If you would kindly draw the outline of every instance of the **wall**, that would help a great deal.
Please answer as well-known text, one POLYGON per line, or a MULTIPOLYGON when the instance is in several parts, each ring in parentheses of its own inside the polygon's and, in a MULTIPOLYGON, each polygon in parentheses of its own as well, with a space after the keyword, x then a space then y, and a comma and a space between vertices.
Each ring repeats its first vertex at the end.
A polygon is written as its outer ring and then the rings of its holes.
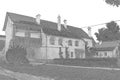
POLYGON ((115 57, 118 57, 119 55, 118 47, 116 47, 113 51, 113 55, 111 56, 115 57), (118 52, 117 53, 117 51, 118 51, 118 52))
POLYGON ((21 30, 17 31, 15 34, 15 36, 24 37, 25 37, 25 31, 21 31, 23 30, 19 31, 21 30))
MULTIPOLYGON (((42 48, 44 47, 40 47, 30 46, 26 48, 27 52, 27 58, 32 61, 35 60, 40 59, 44 59, 45 58, 43 54, 42 53, 46 54, 45 53, 44 51, 46 51, 42 48)), ((36 31, 30 31, 29 29, 30 34, 29 35, 30 38, 34 38, 37 39, 37 40, 42 38, 42 40, 43 41, 44 41, 44 37, 43 39, 40 32, 36 31)), ((17 28, 15 32, 15 36, 24 37, 26 37, 26 34, 24 34, 28 31, 21 29, 17 28)), ((41 44, 46 44, 44 43, 42 42, 43 43, 41 44)), ((40 46, 41 46, 41 45, 40 44, 40 46)))
POLYGON ((92 39, 88 39, 84 38, 84 39, 88 44, 89 47, 93 47, 93 44, 92 39))
POLYGON ((12 39, 13 35, 13 23, 9 17, 8 16, 8 20, 5 32, 6 37, 5 48, 5 53, 7 51, 9 47, 10 41, 12 39))
MULTIPOLYGON (((25 37, 25 33, 26 31, 21 29, 17 29, 15 34, 16 36, 25 37)), ((29 31, 30 33, 30 37, 33 38, 40 38, 40 33, 36 31, 29 31)))
MULTIPOLYGON (((40 60, 38 61, 43 60, 44 60, 48 58, 47 55, 48 49, 47 51, 48 47, 47 49, 47 45, 46 41, 47 43, 46 39, 47 41, 47 37, 43 32, 42 30, 41 35, 42 41, 42 45, 40 47, 36 48, 35 47, 33 48, 34 56, 31 57, 31 60, 35 59, 33 60, 40 60)), ((38 37, 38 34, 34 35, 36 34, 32 35, 32 37, 38 37)), ((32 52, 31 54, 33 54, 32 52)), ((30 54, 29 53, 29 55, 30 55, 30 54)))
POLYGON ((38 59, 44 59, 42 60, 47 59, 47 51, 48 53, 47 48, 47 42, 46 44, 47 40, 47 36, 42 32, 44 31, 41 32, 42 44, 40 48, 36 48, 35 50, 36 54, 35 58, 38 59))
POLYGON ((119 56, 117 56, 119 54, 115 52, 118 50, 118 47, 115 48, 113 51, 100 51, 98 52, 98 55, 94 56, 94 57, 99 57, 99 58, 114 58, 119 56), (105 53, 107 53, 105 54, 105 53), (107 54, 107 55, 106 54, 107 54))
POLYGON ((0 55, 3 55, 5 52, 5 43, 6 37, 0 37, 0 55))
MULTIPOLYGON (((41 33, 42 43, 41 47, 37 48, 34 48, 34 52, 34 56, 32 56, 31 60, 32 59, 36 59, 34 60, 41 59, 49 59, 60 58, 59 55, 59 50, 60 46, 62 49, 60 50, 64 53, 63 54, 64 59, 66 56, 65 51, 66 53, 66 47, 68 47, 68 51, 70 56, 71 56, 71 52, 73 52, 73 57, 69 57, 71 58, 75 58, 76 57, 75 54, 75 49, 81 49, 85 51, 85 45, 84 41, 79 39, 74 39, 70 38, 60 37, 54 36, 55 38, 55 45, 51 45, 50 42, 50 37, 52 36, 44 34, 43 31, 41 33), (58 39, 61 38, 63 39, 63 45, 62 46, 58 44, 58 39), (73 45, 72 46, 68 46, 68 40, 72 40, 73 45), (76 48, 75 43, 76 40, 79 41, 79 47, 78 45, 76 48)), ((25 37, 25 30, 17 30, 17 32, 15 34, 16 36, 25 37)), ((86 52, 82 53, 79 55, 81 58, 85 58, 85 53, 86 52)), ((32 34, 31 37, 36 37, 37 39, 39 34, 32 34)), ((33 55, 32 53, 30 54, 27 55, 29 56, 33 55)))
MULTIPOLYGON (((65 57, 65 51, 66 47, 68 47, 68 51, 70 56, 71 56, 71 52, 73 52, 73 57, 69 57, 71 58, 75 58, 76 57, 75 54, 75 49, 80 49, 85 50, 85 44, 82 40, 69 38, 62 37, 52 36, 49 35, 45 38, 47 38, 47 55, 48 59, 60 58, 59 55, 59 49, 61 46, 61 51, 63 52, 63 56, 65 59, 66 55, 65 57), (53 45, 50 44, 50 39, 51 37, 55 37, 55 44, 53 45), (62 46, 58 44, 58 39, 61 38, 63 39, 63 43, 62 46), (74 43, 76 40, 79 41, 79 45, 77 48, 74 44, 76 43, 74 43), (72 46, 69 46, 68 44, 68 40, 72 40, 72 44, 73 42, 72 46)), ((85 58, 85 54, 84 52, 81 56, 81 58, 85 58)))

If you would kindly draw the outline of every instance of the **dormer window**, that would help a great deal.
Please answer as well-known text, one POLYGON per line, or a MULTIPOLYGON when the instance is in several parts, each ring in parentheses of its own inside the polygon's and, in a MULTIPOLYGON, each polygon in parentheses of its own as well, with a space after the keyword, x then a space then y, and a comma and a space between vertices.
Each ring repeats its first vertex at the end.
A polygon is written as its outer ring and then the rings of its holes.
POLYGON ((72 46, 72 40, 69 40, 68 43, 69 46, 72 46))

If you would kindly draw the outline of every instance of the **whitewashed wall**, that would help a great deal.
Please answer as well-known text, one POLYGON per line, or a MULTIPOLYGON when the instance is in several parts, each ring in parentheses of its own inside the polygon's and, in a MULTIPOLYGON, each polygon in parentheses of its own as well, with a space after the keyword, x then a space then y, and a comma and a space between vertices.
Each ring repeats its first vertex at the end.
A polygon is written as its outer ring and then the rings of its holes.
POLYGON ((84 39, 88 44, 89 47, 93 47, 93 44, 92 39, 88 39, 84 38, 84 39))
POLYGON ((5 48, 5 53, 7 51, 9 47, 10 41, 12 39, 13 35, 13 24, 12 20, 8 17, 8 20, 5 32, 6 37, 5 48))
MULTIPOLYGON (((75 39, 62 37, 54 36, 55 38, 55 44, 53 45, 50 44, 50 37, 52 36, 48 36, 44 38, 47 38, 47 48, 46 46, 47 50, 47 57, 50 59, 59 58, 59 47, 63 48, 62 49, 64 59, 65 57, 65 48, 68 47, 68 51, 71 52, 68 54, 71 55, 70 53, 73 52, 73 57, 71 58, 75 58, 75 50, 73 49, 77 48, 75 49, 81 49, 85 50, 85 45, 84 41, 80 40, 81 39, 75 39), (61 38, 63 39, 63 46, 62 46, 58 44, 58 39, 61 38), (68 46, 68 40, 72 40, 72 46, 68 46), (76 47, 75 44, 75 42, 76 40, 79 41, 79 46, 76 47)), ((84 58, 85 58, 85 52, 84 55, 81 56, 84 58)))
POLYGON ((97 53, 99 54, 93 57, 104 58, 109 58, 107 57, 111 58, 115 58, 118 57, 118 53, 115 52, 119 49, 118 48, 117 46, 113 51, 100 51, 97 53), (104 54, 107 53, 107 55, 104 54))
MULTIPOLYGON (((55 40, 55 45, 51 45, 49 41, 50 41, 50 37, 52 36, 48 35, 47 35, 42 32, 41 35, 42 33, 41 39, 42 37, 42 46, 40 48, 36 48, 34 49, 35 53, 35 54, 34 58, 37 59, 50 59, 59 58, 59 47, 62 47, 63 56, 65 59, 65 48, 68 47, 69 47, 68 51, 71 53, 72 51, 73 53, 73 57, 70 58, 75 58, 75 49, 74 51, 75 47, 77 49, 81 49, 85 50, 85 44, 83 40, 77 39, 68 38, 62 37, 61 38, 63 38, 63 46, 62 46, 58 44, 58 39, 61 37, 55 36, 53 37, 57 38, 55 40), (72 46, 68 46, 68 40, 72 40, 72 46), (75 46, 75 41, 79 41, 79 46, 75 46)), ((8 46, 9 44, 9 42, 12 38, 13 26, 11 24, 13 23, 9 21, 8 24, 9 27, 6 28, 7 41, 6 42, 8 46)), ((25 37, 25 31, 23 30, 18 30, 15 34, 16 36, 25 37)), ((38 33, 31 33, 31 37, 35 38, 39 38, 40 36, 40 34, 38 33)), ((85 58, 85 52, 83 56, 82 54, 82 58, 85 58)), ((72 54, 68 54, 70 55, 72 54)))
MULTIPOLYGON (((46 42, 47 38, 45 37, 47 37, 42 31, 41 36, 42 40, 42 44, 40 48, 35 49, 36 54, 35 58, 38 59, 47 59, 48 58, 47 55, 47 46, 46 42)), ((36 38, 38 35, 39 34, 36 34, 36 38)))
POLYGON ((14 36, 25 37, 25 31, 20 31, 22 30, 18 31, 14 34, 16 35, 14 36))
POLYGON ((116 47, 113 51, 113 55, 111 56, 115 57, 118 57, 118 52, 117 54, 118 47, 116 47))

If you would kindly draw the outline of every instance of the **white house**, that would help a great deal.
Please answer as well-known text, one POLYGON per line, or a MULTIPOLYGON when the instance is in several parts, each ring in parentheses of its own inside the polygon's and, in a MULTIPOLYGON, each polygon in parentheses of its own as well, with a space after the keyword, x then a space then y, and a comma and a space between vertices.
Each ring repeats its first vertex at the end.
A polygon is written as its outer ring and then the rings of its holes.
POLYGON ((94 50, 96 53, 94 57, 101 58, 115 58, 120 57, 120 41, 105 41, 107 42, 102 42, 100 45, 96 45, 94 49, 94 50))
POLYGON ((58 16, 57 21, 57 23, 45 20, 42 20, 40 17, 40 15, 37 15, 36 18, 31 17, 18 14, 7 12, 5 21, 3 29, 5 31, 6 37, 5 52, 14 44, 12 43, 17 43, 18 45, 23 46, 25 47, 28 53, 27 56, 29 60, 37 60, 46 59, 63 58, 85 58, 85 41, 88 42, 89 45, 88 46, 92 47, 92 39, 80 28, 75 27, 68 25, 67 24, 66 20, 64 20, 64 24, 61 24, 61 18, 62 17, 58 16))

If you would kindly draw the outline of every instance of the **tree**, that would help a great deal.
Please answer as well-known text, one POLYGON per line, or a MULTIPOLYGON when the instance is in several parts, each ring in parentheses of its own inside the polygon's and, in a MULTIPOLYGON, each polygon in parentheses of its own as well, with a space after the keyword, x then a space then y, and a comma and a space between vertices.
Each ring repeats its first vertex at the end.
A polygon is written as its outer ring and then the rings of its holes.
POLYGON ((107 4, 119 7, 120 3, 120 0, 105 0, 105 1, 107 4))
POLYGON ((120 40, 120 37, 119 26, 117 25, 118 24, 113 21, 112 21, 106 24, 106 26, 108 28, 102 28, 97 31, 99 32, 94 34, 96 35, 98 41, 109 41, 120 40))
POLYGON ((108 29, 108 30, 113 32, 114 33, 120 32, 119 31, 119 26, 117 25, 118 24, 113 21, 111 21, 111 22, 106 24, 106 26, 108 29))

